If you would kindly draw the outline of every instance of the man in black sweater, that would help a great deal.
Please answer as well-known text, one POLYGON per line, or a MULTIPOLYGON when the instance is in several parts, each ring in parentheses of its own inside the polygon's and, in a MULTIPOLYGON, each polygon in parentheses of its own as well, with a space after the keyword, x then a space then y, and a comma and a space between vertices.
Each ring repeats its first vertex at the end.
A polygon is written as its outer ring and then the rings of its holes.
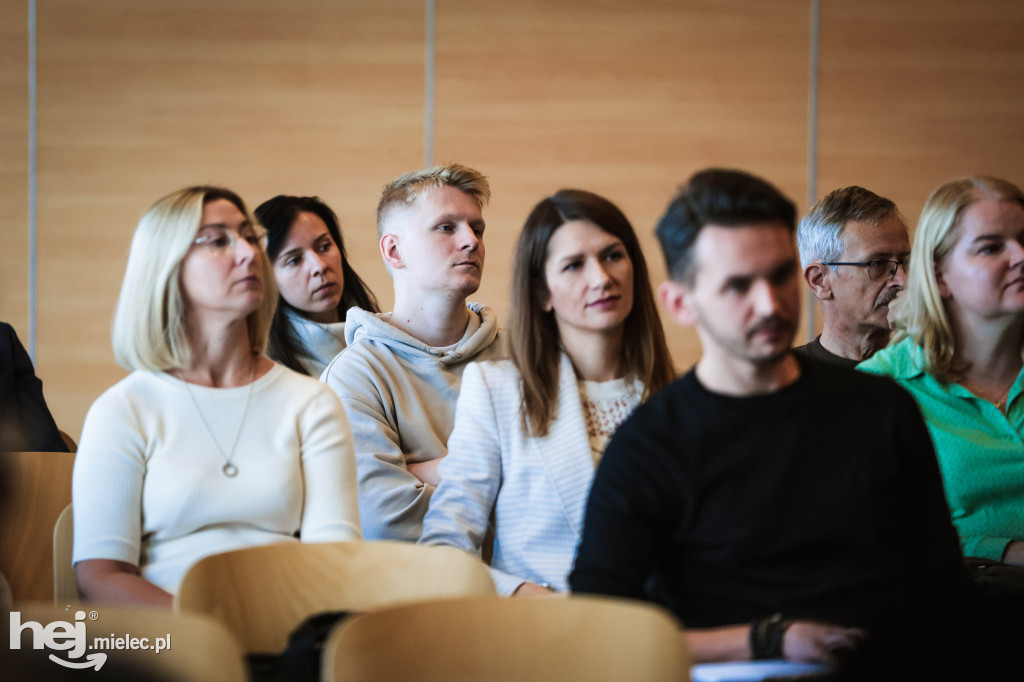
POLYGON ((800 316, 800 272, 794 243, 795 206, 768 183, 740 171, 708 170, 694 175, 671 203, 657 230, 671 279, 659 288, 660 297, 676 323, 696 327, 704 353, 692 371, 641 406, 615 435, 596 474, 571 583, 573 590, 652 600, 668 607, 685 625, 690 648, 697 662, 770 658, 833 663, 873 631, 964 593, 968 586, 929 435, 913 399, 891 381, 797 357, 789 350, 800 316))

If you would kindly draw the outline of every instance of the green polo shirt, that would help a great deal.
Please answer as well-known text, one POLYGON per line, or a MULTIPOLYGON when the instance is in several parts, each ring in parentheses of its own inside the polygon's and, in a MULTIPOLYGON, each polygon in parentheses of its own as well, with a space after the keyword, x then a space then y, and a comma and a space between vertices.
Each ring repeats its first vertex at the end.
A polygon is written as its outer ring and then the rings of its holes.
POLYGON ((918 403, 933 440, 953 521, 959 533, 964 555, 1000 561, 1010 540, 1024 540, 1024 397, 1024 369, 1017 377, 1008 394, 1008 413, 1004 414, 990 402, 977 397, 959 384, 943 382, 923 370, 923 351, 908 338, 884 349, 857 367, 863 371, 890 376, 911 393, 918 403))

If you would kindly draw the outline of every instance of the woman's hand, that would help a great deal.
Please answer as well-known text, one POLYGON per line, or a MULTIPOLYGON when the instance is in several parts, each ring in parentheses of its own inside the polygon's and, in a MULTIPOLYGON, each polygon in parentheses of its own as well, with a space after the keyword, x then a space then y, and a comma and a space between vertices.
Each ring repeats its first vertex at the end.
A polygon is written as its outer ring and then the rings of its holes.
POLYGON ((524 598, 552 596, 556 593, 550 587, 546 587, 529 582, 523 582, 512 594, 513 597, 526 597, 524 598))
POLYGON ((142 577, 138 567, 125 562, 102 559, 79 561, 75 566, 76 580, 79 592, 87 602, 115 605, 129 605, 144 606, 168 610, 173 607, 173 596, 142 577))
POLYGON ((1010 541, 1007 545, 1002 558, 1002 562, 1009 565, 1020 566, 1024 567, 1024 541, 1010 541))

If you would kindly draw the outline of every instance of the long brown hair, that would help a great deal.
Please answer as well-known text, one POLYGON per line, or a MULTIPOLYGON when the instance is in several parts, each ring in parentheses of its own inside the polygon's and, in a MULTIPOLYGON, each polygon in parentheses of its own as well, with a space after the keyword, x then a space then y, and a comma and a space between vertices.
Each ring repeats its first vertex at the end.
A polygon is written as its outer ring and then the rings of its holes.
POLYGON ((627 371, 645 384, 645 397, 658 391, 673 380, 674 372, 649 280, 647 265, 634 230, 626 217, 614 204, 600 196, 583 190, 563 189, 534 206, 517 241, 510 298, 509 353, 521 377, 521 386, 524 428, 530 435, 541 437, 547 434, 556 409, 559 384, 560 337, 554 315, 543 309, 548 293, 544 272, 550 238, 565 223, 580 220, 589 222, 621 241, 633 265, 634 304, 624 323, 623 342, 623 358, 627 371))

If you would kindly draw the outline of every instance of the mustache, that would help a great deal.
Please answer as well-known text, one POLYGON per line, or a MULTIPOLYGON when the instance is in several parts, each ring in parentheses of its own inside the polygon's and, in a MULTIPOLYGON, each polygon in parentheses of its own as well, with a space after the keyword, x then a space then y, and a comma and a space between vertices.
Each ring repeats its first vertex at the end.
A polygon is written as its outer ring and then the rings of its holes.
POLYGON ((882 293, 876 300, 875 308, 879 308, 887 305, 898 296, 901 289, 895 288, 889 288, 882 293))
POLYGON ((793 328, 793 323, 780 315, 776 314, 762 319, 753 325, 747 333, 747 337, 750 338, 763 331, 777 332, 782 331, 787 331, 793 328))

